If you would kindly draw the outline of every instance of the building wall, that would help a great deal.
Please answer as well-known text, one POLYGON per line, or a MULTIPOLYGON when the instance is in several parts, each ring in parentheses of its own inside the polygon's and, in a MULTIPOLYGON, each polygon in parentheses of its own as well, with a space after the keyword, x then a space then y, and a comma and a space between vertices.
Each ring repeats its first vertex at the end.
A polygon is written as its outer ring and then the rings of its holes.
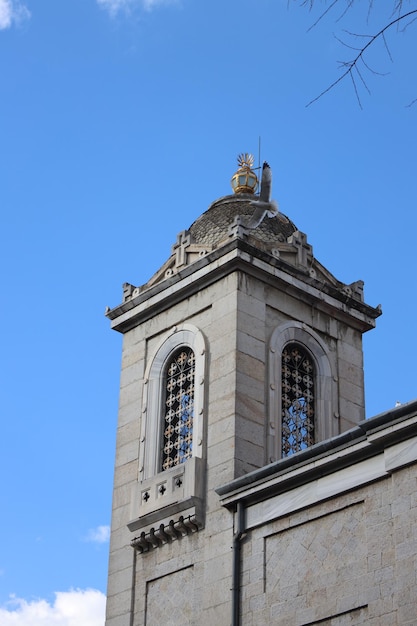
POLYGON ((166 624, 200 623, 197 616, 204 610, 205 614, 222 623, 227 623, 229 617, 230 575, 230 550, 233 520, 228 512, 220 506, 214 487, 235 478, 235 446, 236 374, 237 274, 230 274, 221 281, 197 293, 193 296, 144 322, 124 335, 120 395, 108 585, 107 626, 119 626, 129 624, 132 600, 135 608, 135 625, 166 624), (139 479, 139 452, 144 386, 144 373, 149 360, 164 333, 174 326, 186 322, 196 325, 208 340, 206 396, 204 451, 206 489, 204 530, 145 554, 138 554, 134 568, 134 549, 129 545, 135 534, 129 531, 127 524, 131 518, 131 500, 132 488, 139 479), (162 591, 167 602, 157 601, 162 591))
MULTIPOLYGON (((270 381, 268 366, 271 337, 276 329, 286 323, 301 323, 314 330, 323 342, 333 371, 334 393, 333 402, 328 401, 328 411, 323 419, 332 423, 328 431, 332 436, 348 430, 365 418, 362 332, 325 314, 310 304, 281 290, 279 284, 275 289, 257 278, 241 273, 239 277, 238 288, 237 350, 236 425, 236 477, 276 459, 269 458, 266 437, 268 428, 267 417, 272 411, 268 404, 270 381)), ((279 387, 281 381, 275 381, 279 387)))
MULTIPOLYGON (((338 392, 337 415, 327 415, 326 419, 337 420, 337 433, 362 419, 364 410, 361 331, 353 329, 307 303, 258 278, 241 271, 232 272, 193 292, 186 298, 161 307, 124 333, 111 535, 106 626, 133 626, 169 624, 215 624, 229 626, 231 619, 233 516, 221 503, 215 489, 268 463, 266 440, 268 405, 268 365, 269 343, 275 328, 284 322, 295 321, 309 325, 320 335, 335 369, 338 392), (203 449, 205 492, 204 502, 205 512, 203 527, 199 531, 140 555, 129 544, 136 534, 127 527, 132 518, 132 493, 140 478, 139 464, 145 387, 144 375, 150 360, 165 333, 184 322, 197 326, 207 341, 203 449)), ((272 538, 280 531, 273 529, 269 540, 256 531, 251 542, 244 546, 245 580, 243 594, 244 624, 268 624, 281 599, 276 588, 272 564, 276 557, 288 559, 291 552, 280 553, 282 543, 272 538)), ((171 292, 168 286, 165 301, 170 302, 171 292)))
POLYGON ((417 464, 404 468, 379 481, 276 520, 252 531, 243 546, 242 611, 242 625, 247 626, 266 624, 305 626, 319 623, 331 626, 367 624, 373 626, 415 625, 417 621, 416 583, 417 543, 416 525, 417 517, 417 464))

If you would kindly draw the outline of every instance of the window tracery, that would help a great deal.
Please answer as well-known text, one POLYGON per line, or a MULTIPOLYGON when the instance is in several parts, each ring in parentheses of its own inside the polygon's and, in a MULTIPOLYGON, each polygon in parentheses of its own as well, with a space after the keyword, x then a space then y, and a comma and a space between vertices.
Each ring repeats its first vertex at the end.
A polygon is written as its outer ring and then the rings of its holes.
POLYGON ((293 343, 286 345, 282 353, 282 365, 281 369, 282 375, 281 413, 282 417, 281 444, 282 457, 287 457, 314 444, 315 437, 315 411, 314 407, 315 397, 315 369, 313 360, 307 351, 299 344, 293 343))
POLYGON ((166 367, 165 384, 165 399, 163 420, 162 457, 161 467, 163 471, 180 464, 192 457, 193 447, 193 428, 195 384, 195 356, 193 350, 186 346, 182 346, 169 359, 166 367))
POLYGON ((339 414, 337 396, 337 379, 334 358, 328 346, 318 334, 306 324, 296 321, 287 321, 275 328, 271 335, 269 354, 269 388, 268 411, 269 417, 267 435, 267 461, 272 462, 291 455, 316 443, 337 435, 339 431, 339 420, 334 418, 339 414))
POLYGON ((144 375, 144 386, 139 453, 139 478, 141 482, 159 474, 174 470, 194 457, 203 457, 204 388, 206 352, 205 340, 200 330, 191 324, 185 323, 174 327, 164 335, 150 355, 144 375))

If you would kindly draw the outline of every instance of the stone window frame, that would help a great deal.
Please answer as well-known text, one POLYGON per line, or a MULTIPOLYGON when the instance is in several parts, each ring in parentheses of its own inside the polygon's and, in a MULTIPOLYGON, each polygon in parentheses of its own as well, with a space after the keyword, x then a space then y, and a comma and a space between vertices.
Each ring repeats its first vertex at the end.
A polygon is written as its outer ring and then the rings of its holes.
POLYGON ((202 332, 193 325, 185 323, 174 327, 170 330, 169 335, 163 338, 152 355, 145 370, 142 412, 142 424, 140 441, 139 466, 140 464, 139 480, 143 481, 166 471, 160 469, 160 443, 162 436, 164 389, 164 373, 168 362, 174 353, 183 346, 187 346, 193 350, 195 357, 195 384, 193 430, 193 457, 203 458, 203 424, 205 359, 206 349, 205 342, 202 332))
POLYGON ((192 324, 184 323, 172 328, 161 340, 149 359, 145 372, 143 386, 142 418, 139 449, 139 465, 138 480, 132 485, 130 503, 130 520, 127 525, 132 532, 140 530, 140 535, 132 543, 141 553, 167 542, 167 537, 173 539, 188 533, 196 531, 204 525, 204 501, 205 467, 203 438, 204 428, 204 406, 205 402, 204 379, 206 367, 206 343, 202 332, 192 324), (182 347, 188 347, 193 350, 195 357, 195 384, 193 430, 193 455, 184 462, 164 470, 160 469, 160 445, 165 412, 163 409, 165 401, 165 380, 164 373, 168 362, 174 353, 182 347))
POLYGON ((339 423, 337 419, 337 378, 335 374, 335 367, 332 361, 330 353, 326 345, 316 332, 305 324, 300 322, 293 321, 284 323, 275 328, 271 336, 269 346, 268 415, 267 446, 268 462, 273 462, 281 458, 281 447, 282 429, 281 408, 282 352, 286 345, 293 343, 301 345, 311 356, 315 366, 315 443, 319 442, 339 434, 339 423))

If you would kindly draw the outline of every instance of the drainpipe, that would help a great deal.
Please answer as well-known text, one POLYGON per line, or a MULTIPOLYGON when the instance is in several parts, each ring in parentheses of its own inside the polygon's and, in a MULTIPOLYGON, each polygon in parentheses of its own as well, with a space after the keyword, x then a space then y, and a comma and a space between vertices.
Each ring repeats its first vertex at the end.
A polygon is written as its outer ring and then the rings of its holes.
POLYGON ((134 626, 134 618, 135 600, 136 578, 136 570, 137 550, 135 546, 133 549, 132 576, 131 593, 130 613, 129 626, 134 626))
POLYGON ((232 584, 232 626, 240 626, 240 597, 241 575, 241 543, 245 533, 245 511, 242 502, 238 502, 236 512, 236 530, 233 537, 233 547, 232 545, 233 555, 232 584))

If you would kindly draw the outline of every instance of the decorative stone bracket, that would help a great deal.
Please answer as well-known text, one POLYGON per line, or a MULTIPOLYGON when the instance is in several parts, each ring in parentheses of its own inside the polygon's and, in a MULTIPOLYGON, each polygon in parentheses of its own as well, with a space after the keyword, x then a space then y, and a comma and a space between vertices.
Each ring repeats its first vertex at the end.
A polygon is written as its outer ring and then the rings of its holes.
POLYGON ((189 515, 185 517, 181 515, 178 520, 171 519, 167 524, 161 523, 158 528, 152 528, 147 532, 143 530, 140 536, 134 538, 131 542, 131 546, 141 553, 148 552, 165 544, 181 538, 187 535, 197 532, 203 525, 202 520, 195 515, 189 515))

